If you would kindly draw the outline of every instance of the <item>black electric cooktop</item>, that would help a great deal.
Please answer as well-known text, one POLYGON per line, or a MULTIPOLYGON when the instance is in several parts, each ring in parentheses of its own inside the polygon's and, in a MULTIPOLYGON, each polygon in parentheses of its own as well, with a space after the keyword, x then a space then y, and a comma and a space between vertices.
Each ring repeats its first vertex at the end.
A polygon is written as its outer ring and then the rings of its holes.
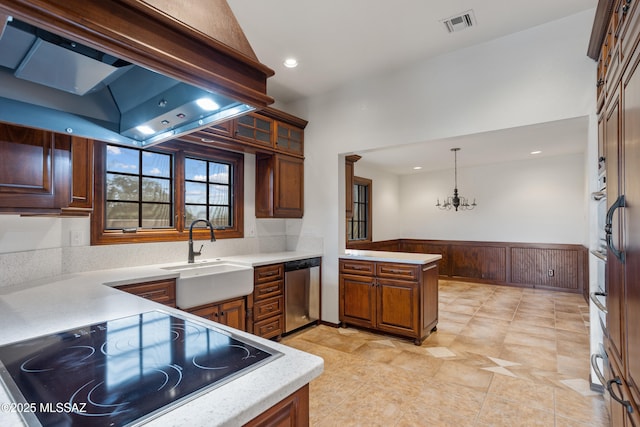
POLYGON ((28 425, 57 426, 116 426, 137 425, 165 412, 174 406, 269 362, 282 354, 258 344, 195 321, 158 311, 144 313, 0 346, 0 374, 6 388, 14 400, 15 412, 20 412, 28 425))

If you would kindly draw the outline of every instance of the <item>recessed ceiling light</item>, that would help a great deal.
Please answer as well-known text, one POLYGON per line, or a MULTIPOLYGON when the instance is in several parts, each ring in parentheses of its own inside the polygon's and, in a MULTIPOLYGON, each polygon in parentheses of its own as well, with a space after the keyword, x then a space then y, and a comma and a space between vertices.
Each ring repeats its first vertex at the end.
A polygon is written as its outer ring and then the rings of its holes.
POLYGON ((423 168, 420 166, 417 166, 413 167, 413 170, 420 170, 423 168))
POLYGON ((298 66, 298 61, 294 58, 287 58, 284 62, 284 66, 288 68, 294 68, 298 66))
POLYGON ((540 150, 535 150, 537 151, 533 151, 529 154, 535 155, 540 154, 543 152, 540 150))

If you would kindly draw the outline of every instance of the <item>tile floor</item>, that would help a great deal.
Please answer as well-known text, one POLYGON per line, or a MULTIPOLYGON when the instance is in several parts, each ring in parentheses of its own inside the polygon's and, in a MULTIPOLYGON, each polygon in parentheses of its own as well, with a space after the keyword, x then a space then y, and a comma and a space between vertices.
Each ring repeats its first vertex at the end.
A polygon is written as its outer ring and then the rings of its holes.
POLYGON ((422 346, 415 346, 412 341, 350 328, 333 328, 323 324, 282 339, 282 343, 324 357, 326 371, 310 384, 310 420, 312 426, 545 426, 608 426, 608 416, 602 396, 589 390, 588 305, 581 296, 574 294, 440 280, 438 330, 425 340, 422 346))

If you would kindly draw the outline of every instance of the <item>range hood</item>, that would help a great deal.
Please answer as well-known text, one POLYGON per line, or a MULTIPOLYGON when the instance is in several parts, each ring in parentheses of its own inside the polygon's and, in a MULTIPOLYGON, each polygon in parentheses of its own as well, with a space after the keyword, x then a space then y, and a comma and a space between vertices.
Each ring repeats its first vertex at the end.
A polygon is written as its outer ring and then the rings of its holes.
POLYGON ((274 101, 266 93, 266 79, 274 73, 258 61, 225 0, 192 0, 186 3, 163 0, 58 0, 42 1, 6 1, 0 4, 0 121, 126 145, 147 147, 265 107, 274 101), (180 4, 189 6, 180 10, 180 4))

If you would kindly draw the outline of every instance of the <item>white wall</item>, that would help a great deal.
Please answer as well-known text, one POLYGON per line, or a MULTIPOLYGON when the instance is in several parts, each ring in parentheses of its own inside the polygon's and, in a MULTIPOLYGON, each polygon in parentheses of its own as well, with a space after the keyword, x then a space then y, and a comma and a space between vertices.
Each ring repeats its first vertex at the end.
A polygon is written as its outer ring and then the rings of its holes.
POLYGON ((587 244, 587 204, 585 183, 584 154, 570 155, 472 167, 458 170, 458 182, 461 195, 477 199, 478 205, 473 211, 451 211, 441 210, 434 206, 436 199, 451 195, 453 188, 453 171, 441 171, 401 176, 400 187, 401 212, 399 237, 425 239, 527 242, 534 243, 558 243, 587 244))
POLYGON ((590 191, 588 187, 585 154, 575 154, 463 168, 458 169, 459 195, 477 199, 479 205, 472 212, 439 210, 435 205, 437 200, 452 195, 454 170, 447 170, 409 174, 399 176, 382 170, 361 160, 356 165, 356 175, 373 180, 373 240, 402 238, 545 243, 560 243, 590 245, 588 219, 589 200, 586 194, 590 191))
POLYGON ((370 77, 322 95, 288 106, 288 111, 309 120, 305 135, 305 212, 301 232, 322 233, 324 237, 325 258, 323 264, 323 320, 338 322, 338 256, 344 249, 344 155, 358 150, 384 147, 585 116, 592 116, 595 109, 595 92, 594 87, 596 64, 585 55, 595 11, 591 10, 474 47, 418 63, 413 67, 387 75, 370 77))

